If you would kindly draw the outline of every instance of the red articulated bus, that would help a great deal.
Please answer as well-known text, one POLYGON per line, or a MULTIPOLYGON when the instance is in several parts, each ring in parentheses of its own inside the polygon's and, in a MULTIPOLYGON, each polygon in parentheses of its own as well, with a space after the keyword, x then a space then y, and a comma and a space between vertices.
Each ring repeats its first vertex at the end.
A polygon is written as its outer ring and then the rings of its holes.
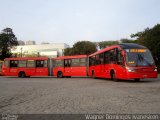
POLYGON ((4 63, 2 67, 2 74, 6 76, 17 76, 21 77, 38 76, 48 76, 48 58, 44 57, 29 58, 27 57, 25 58, 6 58, 4 61, 4 63))
POLYGON ((24 58, 6 58, 2 66, 2 74, 6 76, 17 76, 21 77, 34 76, 56 76, 60 78, 64 77, 79 76, 88 76, 88 75, 93 78, 110 78, 115 81, 117 81, 120 79, 134 79, 135 81, 139 81, 140 79, 147 78, 157 78, 157 68, 150 52, 146 47, 137 44, 129 43, 124 43, 122 44, 115 45, 108 47, 107 47, 102 50, 100 50, 88 56, 86 55, 64 56, 63 56, 56 58, 50 59, 46 57, 24 58))
POLYGON ((151 54, 149 50, 145 47, 137 44, 129 43, 126 43, 117 45, 107 47, 104 49, 96 52, 90 55, 89 56, 89 76, 91 76, 93 78, 110 78, 115 81, 117 81, 120 79, 133 79, 136 81, 138 81, 143 78, 157 78, 157 69, 155 65, 155 63, 151 54))
POLYGON ((55 61, 54 65, 53 70, 53 76, 56 76, 60 78, 64 77, 79 76, 87 76, 87 55, 77 55, 75 56, 64 56, 56 58, 54 58, 54 63, 55 61))

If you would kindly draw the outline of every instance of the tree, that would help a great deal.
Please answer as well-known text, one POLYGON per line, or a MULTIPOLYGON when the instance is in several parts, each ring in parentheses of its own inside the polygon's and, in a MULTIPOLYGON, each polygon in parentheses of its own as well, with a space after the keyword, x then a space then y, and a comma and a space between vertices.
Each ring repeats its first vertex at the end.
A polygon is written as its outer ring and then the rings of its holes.
POLYGON ((80 55, 84 54, 88 55, 93 53, 97 51, 96 46, 93 42, 87 41, 80 41, 76 43, 73 45, 72 51, 73 49, 73 54, 75 55, 79 54, 80 55))
POLYGON ((84 54, 88 55, 97 51, 96 46, 93 42, 87 41, 79 41, 75 43, 72 48, 66 48, 64 51, 64 55, 80 55, 84 54))
POLYGON ((145 46, 151 50, 149 51, 151 51, 154 58, 156 60, 159 58, 158 62, 159 60, 160 62, 160 58, 157 56, 160 56, 159 54, 160 42, 160 24, 155 25, 153 28, 147 28, 143 31, 139 32, 135 34, 132 34, 131 37, 133 38, 137 38, 137 42, 140 44, 145 46))
POLYGON ((108 46, 114 45, 120 43, 117 41, 102 41, 95 44, 98 44, 99 48, 102 49, 108 46))
POLYGON ((119 40, 123 43, 137 43, 137 40, 135 40, 123 38, 124 39, 119 40))
POLYGON ((0 59, 2 59, 2 60, 7 57, 10 57, 11 56, 11 52, 10 49, 14 46, 18 45, 18 42, 16 37, 13 32, 11 28, 5 28, 5 30, 4 28, 0 34, 0 51, 1 49, 0 59))
POLYGON ((73 55, 73 51, 72 48, 67 48, 65 49, 64 50, 64 55, 67 56, 73 55))

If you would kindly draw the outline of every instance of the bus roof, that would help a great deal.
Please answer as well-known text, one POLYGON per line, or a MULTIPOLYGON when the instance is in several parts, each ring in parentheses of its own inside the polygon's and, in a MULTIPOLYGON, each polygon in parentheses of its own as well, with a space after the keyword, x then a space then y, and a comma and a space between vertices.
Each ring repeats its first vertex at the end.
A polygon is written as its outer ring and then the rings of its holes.
POLYGON ((122 44, 114 45, 110 46, 96 52, 88 56, 93 56, 104 52, 115 48, 118 47, 119 47, 123 49, 147 49, 147 48, 141 45, 136 44, 132 43, 120 43, 122 44))
POLYGON ((16 58, 5 58, 5 60, 48 60, 48 58, 46 57, 20 57, 16 58))
POLYGON ((144 47, 144 46, 133 43, 122 43, 118 45, 120 46, 120 47, 124 49, 146 49, 146 47, 144 47))
POLYGON ((55 58, 52 59, 69 59, 82 58, 86 58, 88 56, 86 55, 76 55, 72 56, 62 56, 55 58))
POLYGON ((88 56, 92 56, 102 53, 111 49, 113 49, 120 46, 117 45, 114 45, 107 47, 94 53, 88 56))

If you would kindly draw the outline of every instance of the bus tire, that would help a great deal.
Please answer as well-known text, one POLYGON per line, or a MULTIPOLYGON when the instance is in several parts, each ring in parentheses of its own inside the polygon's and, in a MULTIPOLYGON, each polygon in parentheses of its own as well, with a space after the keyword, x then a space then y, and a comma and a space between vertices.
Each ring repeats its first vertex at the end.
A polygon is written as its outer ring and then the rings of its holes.
POLYGON ((19 72, 18 76, 21 78, 25 78, 26 76, 25 72, 21 71, 22 72, 19 72))
POLYGON ((95 79, 96 79, 95 74, 94 70, 93 72, 92 70, 92 78, 95 79))
POLYGON ((141 79, 138 78, 134 79, 135 82, 139 82, 140 80, 141 79))
POLYGON ((118 79, 117 79, 114 71, 111 71, 111 80, 116 81, 114 82, 118 82, 118 79))
POLYGON ((59 78, 63 78, 63 74, 60 70, 57 74, 58 79, 59 78))

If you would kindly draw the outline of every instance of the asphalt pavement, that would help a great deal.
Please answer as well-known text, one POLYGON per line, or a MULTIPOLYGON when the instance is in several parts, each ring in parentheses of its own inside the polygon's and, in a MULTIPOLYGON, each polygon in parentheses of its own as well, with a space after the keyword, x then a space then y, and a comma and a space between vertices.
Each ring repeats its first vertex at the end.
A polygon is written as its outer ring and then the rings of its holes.
POLYGON ((123 113, 131 114, 138 113, 149 114, 147 113, 153 114, 160 113, 160 79, 144 79, 139 82, 135 82, 130 80, 126 81, 115 82, 110 80, 103 79, 81 78, 64 78, 42 77, 21 78, 13 77, 6 77, 0 76, 0 113, 25 114, 51 114, 55 113, 66 114, 73 114, 100 113, 104 114, 105 113, 110 113, 125 114, 123 113))

